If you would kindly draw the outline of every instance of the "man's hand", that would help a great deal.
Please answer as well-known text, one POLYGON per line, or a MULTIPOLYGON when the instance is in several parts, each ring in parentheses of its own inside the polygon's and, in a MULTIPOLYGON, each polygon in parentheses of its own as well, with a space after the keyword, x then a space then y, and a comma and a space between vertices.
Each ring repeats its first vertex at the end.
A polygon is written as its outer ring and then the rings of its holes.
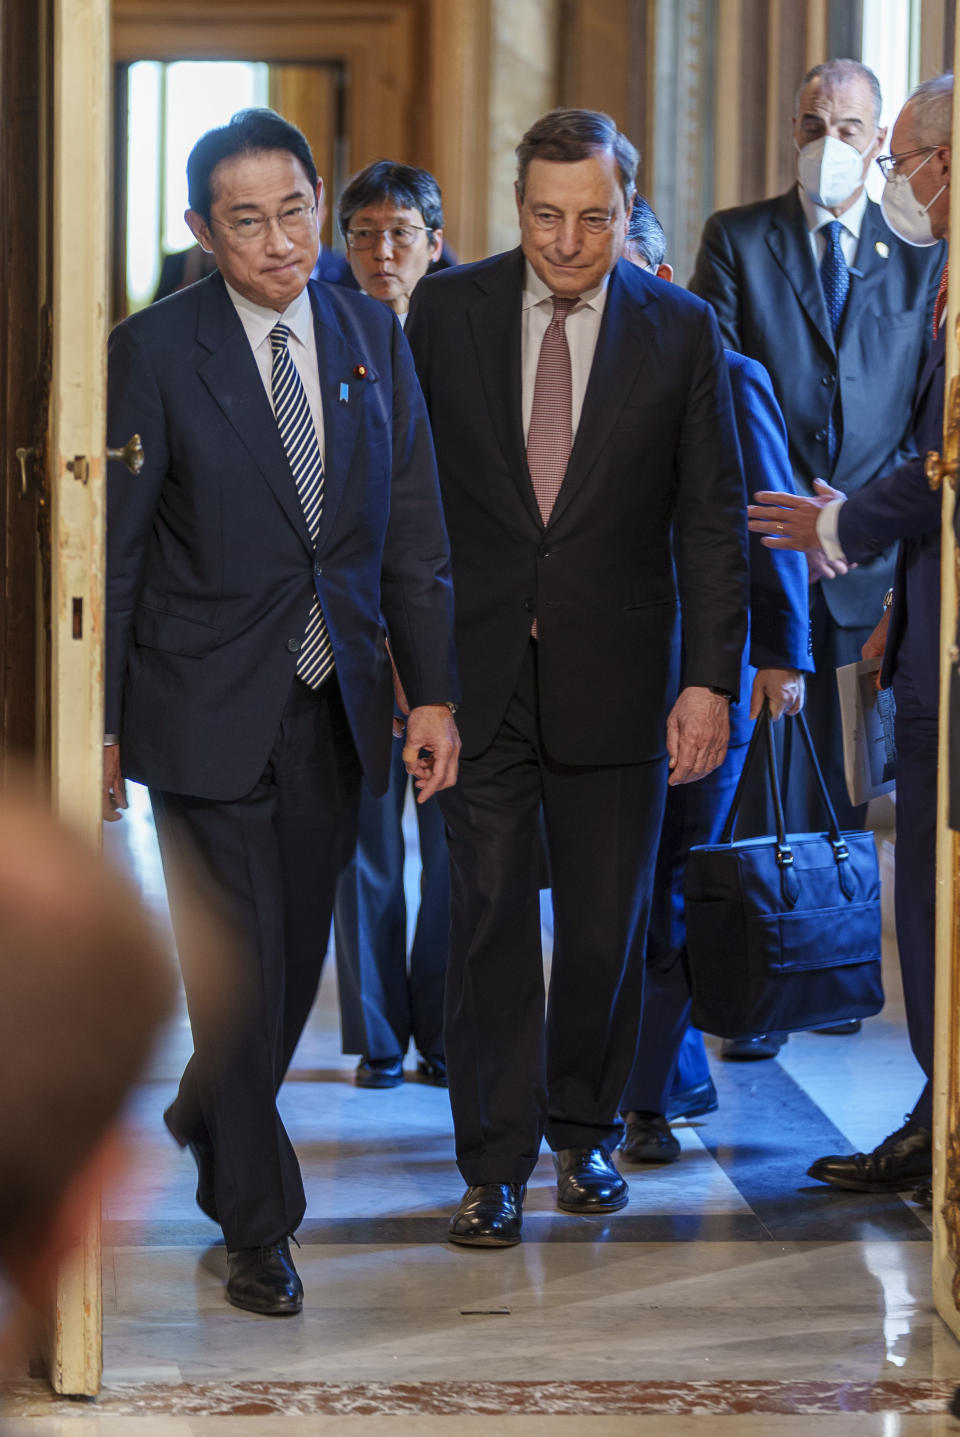
POLYGON ((402 755, 407 773, 413 777, 417 793, 417 802, 421 804, 440 790, 454 786, 456 782, 460 739, 455 720, 448 707, 443 704, 421 706, 413 709, 409 714, 406 726, 406 740, 402 755))
POLYGON ((724 696, 713 694, 705 687, 686 687, 679 695, 668 718, 666 732, 670 774, 668 785, 674 786, 699 780, 719 766, 725 758, 729 739, 729 702, 724 696))
MULTIPOLYGON (((890 616, 890 607, 885 609, 881 619, 862 647, 861 654, 864 660, 877 658, 881 660, 881 666, 885 654, 890 616)), ((874 676, 874 686, 879 693, 881 687, 881 669, 874 676)))
POLYGON ((862 647, 862 659, 866 660, 876 658, 883 659, 885 654, 890 615, 889 606, 884 612, 881 619, 862 647))
POLYGON ((749 531, 766 536, 762 541, 765 547, 774 549, 819 550, 821 546, 815 527, 821 510, 830 502, 845 496, 818 478, 814 483, 817 493, 813 497, 773 491, 760 491, 753 495, 755 503, 747 508, 749 531))
POLYGON ((803 707, 805 695, 805 682, 803 674, 799 671, 781 668, 767 668, 757 670, 752 689, 749 717, 754 720, 760 715, 764 699, 768 699, 771 718, 777 721, 783 714, 794 715, 800 712, 803 707))
POLYGON ((121 809, 126 809, 128 805, 121 767, 119 744, 104 745, 103 757, 102 818, 109 823, 122 819, 121 809))
POLYGON ((857 565, 849 564, 843 559, 830 559, 820 550, 806 550, 805 554, 808 570, 808 582, 811 586, 821 580, 831 580, 847 573, 857 565))

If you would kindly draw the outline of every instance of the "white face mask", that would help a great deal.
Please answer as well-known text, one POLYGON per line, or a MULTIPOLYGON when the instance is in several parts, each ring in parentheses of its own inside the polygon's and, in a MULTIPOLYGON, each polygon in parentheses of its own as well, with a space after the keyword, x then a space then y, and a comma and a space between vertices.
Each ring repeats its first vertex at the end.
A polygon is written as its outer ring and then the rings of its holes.
POLYGON ((797 176, 800 184, 813 203, 830 209, 843 205, 863 182, 863 155, 852 146, 832 136, 825 136, 798 149, 797 176))
POLYGON ((934 150, 907 176, 895 172, 887 178, 881 198, 881 210, 888 225, 895 235, 905 242, 916 247, 926 247, 937 243, 937 237, 933 233, 928 211, 947 187, 943 184, 926 206, 921 206, 912 192, 912 178, 933 158, 934 150))

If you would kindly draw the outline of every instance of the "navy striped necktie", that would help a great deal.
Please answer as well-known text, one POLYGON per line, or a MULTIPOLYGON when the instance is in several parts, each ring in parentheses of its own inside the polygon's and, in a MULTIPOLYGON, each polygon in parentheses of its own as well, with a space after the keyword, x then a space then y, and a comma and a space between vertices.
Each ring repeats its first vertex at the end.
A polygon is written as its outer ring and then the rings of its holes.
MULTIPOLYGON (((279 322, 270 333, 272 356, 272 391, 276 421, 297 488, 311 542, 316 547, 323 504, 324 472, 315 426, 300 376, 288 349, 289 327, 279 322)), ((333 649, 318 597, 315 592, 296 664, 296 673, 310 688, 318 689, 334 667, 333 649)))

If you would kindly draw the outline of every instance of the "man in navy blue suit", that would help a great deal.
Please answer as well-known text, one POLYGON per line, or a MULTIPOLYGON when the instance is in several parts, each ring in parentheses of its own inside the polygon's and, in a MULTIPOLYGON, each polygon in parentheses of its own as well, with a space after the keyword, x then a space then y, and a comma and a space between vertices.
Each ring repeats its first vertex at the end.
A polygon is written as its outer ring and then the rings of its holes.
POLYGON ((206 976, 183 929, 184 911, 171 894, 196 1049, 164 1120, 198 1163, 198 1203, 222 1227, 228 1254, 227 1296, 237 1306, 273 1316, 297 1312, 303 1295, 287 1241, 302 1219, 306 1202, 297 1158, 277 1110, 276 1097, 315 995, 327 942, 335 881, 353 843, 361 770, 373 793, 385 789, 390 765, 393 686, 387 636, 411 705, 403 756, 424 800, 455 781, 458 746, 449 559, 427 417, 407 346, 393 314, 345 288, 307 282, 317 254, 321 184, 304 136, 272 111, 245 111, 199 140, 188 161, 190 230, 216 258, 219 272, 123 322, 110 341, 109 424, 113 440, 139 431, 147 457, 135 479, 115 464, 109 475, 104 810, 109 820, 124 806, 123 774, 149 784, 167 880, 185 867, 224 912, 237 937, 235 968, 221 1004, 199 1003, 206 976))
POLYGON ((560 109, 537 120, 518 146, 517 202, 522 245, 512 252, 422 280, 414 294, 407 331, 431 416, 452 555, 464 754, 458 787, 442 797, 451 857, 451 942, 445 1002, 445 1046, 460 1171, 469 1187, 448 1229, 452 1242, 502 1247, 520 1241, 524 1192, 544 1135, 553 1151, 559 1208, 582 1215, 616 1211, 628 1201, 627 1185, 610 1158, 622 1133, 617 1109, 634 1054, 641 1005, 644 936, 666 785, 696 781, 725 755, 746 627, 747 579, 744 497, 727 376, 715 318, 707 304, 621 260, 638 156, 606 114, 560 109), (551 873, 555 930, 545 1022, 539 903, 541 808, 551 873))
MULTIPOLYGON (((943 303, 947 292, 943 283, 934 320, 935 338, 913 400, 913 437, 918 455, 846 497, 818 480, 816 497, 756 494, 749 527, 771 548, 818 549, 845 562, 869 561, 891 544, 899 542, 891 605, 864 647, 864 657, 883 655, 881 684, 892 687, 896 704, 897 832, 895 895, 896 928, 911 1048, 925 1076, 924 1088, 904 1124, 869 1153, 824 1156, 810 1167, 809 1175, 838 1187, 864 1191, 887 1191, 908 1187, 931 1173, 935 875, 939 675, 940 554, 940 494, 932 491, 924 471, 924 455, 942 446, 945 369, 943 303)), ((882 204, 888 223, 906 243, 926 248, 949 236, 953 77, 944 75, 919 85, 906 103, 893 130, 890 155, 881 160, 886 180, 882 204)))
MULTIPOLYGON (((742 769, 752 725, 766 698, 773 719, 800 711, 804 696, 804 673, 811 670, 806 562, 794 552, 773 556, 756 537, 750 543, 750 631, 742 662, 739 700, 731 709, 731 741, 724 764, 697 783, 669 790, 657 862, 647 943, 644 1006, 636 1059, 621 1102, 626 1129, 620 1150, 629 1162, 669 1162, 679 1157, 680 1144, 669 1128, 668 1117, 706 1112, 717 1105, 701 1034, 689 1027, 690 993, 684 959, 685 936, 683 887, 687 856, 692 845, 717 841, 742 769)), ((726 350, 743 468, 748 492, 762 486, 795 494, 783 418, 764 367, 743 355, 726 350)), ((665 262, 665 234, 652 208, 638 195, 632 210, 625 257, 669 281, 673 269, 665 262)))

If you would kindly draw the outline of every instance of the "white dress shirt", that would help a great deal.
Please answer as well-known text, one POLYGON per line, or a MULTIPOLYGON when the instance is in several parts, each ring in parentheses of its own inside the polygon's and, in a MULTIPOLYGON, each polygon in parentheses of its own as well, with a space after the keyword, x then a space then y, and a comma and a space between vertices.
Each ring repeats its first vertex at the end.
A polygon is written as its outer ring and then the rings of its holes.
MULTIPOLYGON (((572 433, 576 436, 606 300, 609 275, 601 285, 583 293, 567 314, 565 329, 571 361, 572 393, 572 433)), ((532 411, 537 368, 543 338, 553 316, 553 293, 539 277, 527 260, 522 299, 522 320, 521 355, 523 432, 526 441, 532 411)))
POLYGON ((251 347, 270 404, 273 409, 272 378, 273 355, 269 335, 276 324, 281 322, 289 328, 288 349, 302 382, 315 427, 322 461, 325 461, 324 426, 313 315, 306 287, 281 315, 273 309, 257 305, 240 294, 227 282, 226 288, 238 314, 251 347))
POLYGON ((813 202, 798 183, 798 194, 807 225, 814 260, 818 271, 826 250, 827 240, 822 228, 837 219, 842 227, 840 237, 841 250, 848 268, 854 268, 862 225, 868 201, 866 190, 862 189, 858 199, 839 217, 813 202))

